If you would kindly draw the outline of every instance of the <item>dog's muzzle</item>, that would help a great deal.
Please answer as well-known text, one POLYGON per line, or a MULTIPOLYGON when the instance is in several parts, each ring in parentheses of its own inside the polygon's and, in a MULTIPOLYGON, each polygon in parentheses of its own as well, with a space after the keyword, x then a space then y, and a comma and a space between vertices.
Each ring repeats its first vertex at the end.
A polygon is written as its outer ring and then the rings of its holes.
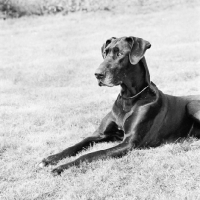
POLYGON ((95 75, 98 80, 102 80, 105 76, 105 74, 101 73, 95 73, 95 75))
POLYGON ((104 71, 103 73, 103 71, 100 67, 96 70, 95 75, 98 81, 99 86, 103 86, 104 84, 103 85, 103 80, 104 80, 106 75, 104 71))

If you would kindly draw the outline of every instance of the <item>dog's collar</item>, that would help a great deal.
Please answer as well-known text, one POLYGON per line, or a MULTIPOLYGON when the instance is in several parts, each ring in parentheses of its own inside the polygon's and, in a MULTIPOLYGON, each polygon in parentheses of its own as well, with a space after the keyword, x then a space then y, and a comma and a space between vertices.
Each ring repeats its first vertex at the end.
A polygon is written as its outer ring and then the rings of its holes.
POLYGON ((123 97, 121 93, 120 91, 120 96, 121 98, 126 100, 133 99, 137 97, 148 88, 149 88, 149 85, 147 86, 138 93, 136 95, 129 97, 123 97))

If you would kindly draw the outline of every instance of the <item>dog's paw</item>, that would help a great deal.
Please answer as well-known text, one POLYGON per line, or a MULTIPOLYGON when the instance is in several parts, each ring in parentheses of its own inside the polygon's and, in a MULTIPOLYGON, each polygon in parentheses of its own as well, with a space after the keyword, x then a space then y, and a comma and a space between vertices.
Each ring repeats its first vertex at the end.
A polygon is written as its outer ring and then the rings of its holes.
POLYGON ((60 167, 56 168, 51 171, 51 173, 53 176, 57 176, 61 174, 64 170, 60 167))
POLYGON ((41 168, 43 168, 50 165, 56 165, 60 159, 58 156, 53 155, 51 156, 50 156, 42 160, 42 162, 40 162, 38 166, 41 168))
POLYGON ((47 159, 44 159, 38 164, 39 168, 43 168, 49 166, 49 165, 53 165, 53 161, 52 163, 51 161, 47 159))
POLYGON ((43 168, 49 165, 50 165, 50 163, 44 159, 43 158, 42 162, 41 162, 38 164, 39 168, 43 168))

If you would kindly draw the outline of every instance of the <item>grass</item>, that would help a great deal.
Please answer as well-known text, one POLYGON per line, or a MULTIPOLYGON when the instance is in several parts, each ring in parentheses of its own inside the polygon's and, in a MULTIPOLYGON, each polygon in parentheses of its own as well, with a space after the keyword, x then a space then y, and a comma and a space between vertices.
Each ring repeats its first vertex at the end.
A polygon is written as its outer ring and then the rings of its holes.
MULTIPOLYGON (((114 8, 118 3, 117 1, 111 0, 99 0, 101 1, 95 0, 0 0, 0 14, 2 13, 4 18, 11 17, 16 18, 29 15, 41 15, 52 14, 61 13, 64 15, 68 14, 70 12, 79 12, 77 11, 93 12, 99 10, 106 10, 108 11, 114 8)), ((133 0, 136 1, 138 0, 133 0)))
POLYGON ((127 1, 121 0, 0 0, 0 19, 3 18, 4 20, 8 18, 18 18, 24 16, 41 15, 54 14, 61 13, 62 15, 66 15, 72 12, 95 12, 100 10, 109 11, 123 11, 127 12, 127 8, 133 12, 142 12, 146 13, 154 11, 157 11, 161 9, 168 9, 175 6, 179 6, 180 4, 184 4, 188 6, 195 6, 200 3, 195 0, 172 0, 163 2, 162 0, 153 0, 149 1, 139 0, 125 0, 127 1))
MULTIPOLYGON (((110 109, 119 91, 119 87, 111 88, 98 87, 93 73, 102 60, 100 49, 103 42, 111 36, 139 36, 151 42, 152 46, 146 53, 146 58, 150 71, 152 81, 164 92, 175 95, 199 94, 200 90, 199 72, 200 60, 199 53, 200 43, 199 39, 200 31, 199 25, 200 9, 199 5, 185 4, 166 9, 159 9, 146 12, 144 10, 135 12, 127 7, 123 7, 125 11, 100 12, 83 14, 77 13, 66 16, 59 15, 55 16, 33 17, 0 21, 1 30, 0 35, 1 42, 0 49, 0 90, 1 94, 0 105, 0 199, 13 200, 30 200, 69 199, 76 200, 129 199, 200 199, 200 161, 199 157, 200 147, 200 141, 192 138, 177 144, 166 144, 160 147, 133 151, 120 159, 101 160, 87 164, 83 163, 80 168, 73 167, 67 170, 59 177, 52 177, 50 173, 51 168, 39 169, 37 165, 45 156, 58 152, 92 134, 99 124, 101 119, 110 109)), ((102 143, 94 146, 78 155, 110 147, 116 145, 112 143, 102 143)), ((62 160, 59 164, 65 163, 76 158, 72 157, 62 160)))

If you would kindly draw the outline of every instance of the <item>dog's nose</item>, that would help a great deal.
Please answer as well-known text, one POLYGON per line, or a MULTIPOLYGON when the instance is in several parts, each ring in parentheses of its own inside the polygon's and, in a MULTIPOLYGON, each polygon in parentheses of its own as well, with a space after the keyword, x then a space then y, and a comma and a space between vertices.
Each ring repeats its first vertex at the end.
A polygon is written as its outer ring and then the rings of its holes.
POLYGON ((96 71, 95 75, 97 79, 103 79, 105 75, 103 73, 97 72, 96 71))

